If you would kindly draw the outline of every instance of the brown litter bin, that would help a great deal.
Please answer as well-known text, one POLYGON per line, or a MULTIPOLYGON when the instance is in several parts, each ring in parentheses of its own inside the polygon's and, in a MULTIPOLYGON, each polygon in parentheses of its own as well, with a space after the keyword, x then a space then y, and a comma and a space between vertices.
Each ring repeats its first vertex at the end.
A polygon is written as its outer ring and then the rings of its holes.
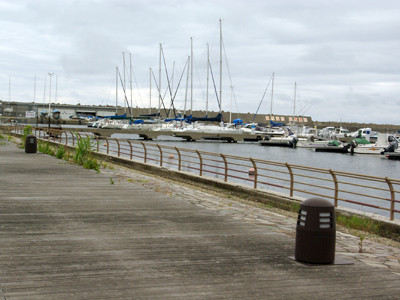
POLYGON ((37 153, 37 140, 36 136, 32 135, 28 135, 26 138, 25 143, 25 152, 28 153, 37 153))
POLYGON ((334 209, 334 205, 325 199, 317 198, 312 198, 303 202, 300 207, 297 224, 296 231, 295 259, 299 261, 308 263, 327 264, 333 263, 335 258, 335 250, 336 230, 334 209))

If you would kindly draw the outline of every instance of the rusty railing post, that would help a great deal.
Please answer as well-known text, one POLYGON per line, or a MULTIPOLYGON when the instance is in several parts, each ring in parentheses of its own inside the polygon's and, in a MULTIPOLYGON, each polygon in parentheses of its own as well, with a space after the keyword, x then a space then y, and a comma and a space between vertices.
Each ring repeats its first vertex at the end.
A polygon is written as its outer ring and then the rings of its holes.
POLYGON ((133 156, 133 150, 132 145, 130 140, 127 140, 128 145, 129 143, 130 149, 130 160, 132 160, 133 156))
POLYGON ((222 158, 223 159, 225 168, 224 173, 224 182, 227 182, 228 174, 228 163, 225 155, 221 153, 220 154, 220 155, 222 158))
POLYGON ((290 177, 290 197, 293 197, 294 193, 294 176, 293 171, 290 165, 286 162, 285 165, 287 167, 290 177))
POLYGON ((390 216, 390 220, 394 220, 394 216, 395 202, 395 191, 392 183, 388 177, 385 177, 385 180, 389 187, 390 192, 391 196, 391 201, 390 216))
POLYGON ((95 136, 97 145, 96 150, 98 152, 100 152, 99 147, 99 140, 97 135, 93 135, 95 136))
POLYGON ((72 144, 74 147, 75 145, 75 134, 71 131, 69 131, 72 137, 72 141, 73 139, 72 144))
POLYGON ((158 144, 156 145, 159 150, 160 162, 160 166, 162 166, 163 162, 163 154, 161 146, 158 144))
POLYGON ((181 155, 180 151, 176 146, 175 149, 178 155, 178 171, 181 171, 181 155))
POLYGON ((249 159, 251 162, 253 166, 254 170, 254 189, 258 188, 257 187, 257 182, 258 178, 256 177, 258 177, 257 166, 255 160, 253 158, 249 158, 249 159))
POLYGON ((140 142, 142 145, 144 149, 144 163, 147 163, 147 149, 144 143, 142 142, 140 142))
POLYGON ((107 137, 105 135, 104 139, 105 137, 107 150, 106 154, 109 154, 109 142, 107 137))
POLYGON ((120 157, 120 144, 118 140, 119 139, 114 138, 114 139, 116 142, 118 146, 118 149, 117 156, 120 157))
POLYGON ((199 175, 202 176, 203 170, 203 160, 201 155, 199 151, 197 149, 196 152, 198 154, 199 158, 199 165, 200 163, 199 167, 200 165, 199 175))
POLYGON ((66 131, 62 131, 65 135, 66 139, 65 137, 65 144, 67 147, 68 143, 68 139, 67 132, 66 131))
POLYGON ((338 205, 338 195, 339 191, 338 187, 338 183, 336 175, 333 170, 329 169, 329 171, 333 179, 335 188, 334 201, 334 207, 337 207, 338 205))

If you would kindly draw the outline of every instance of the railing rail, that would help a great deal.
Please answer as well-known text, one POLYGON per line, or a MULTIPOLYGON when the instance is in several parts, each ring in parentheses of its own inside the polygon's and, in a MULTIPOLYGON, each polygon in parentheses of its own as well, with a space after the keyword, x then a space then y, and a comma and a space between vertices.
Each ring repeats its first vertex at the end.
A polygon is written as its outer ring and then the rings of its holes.
MULTIPOLYGON (((331 199, 336 207, 339 205, 380 214, 389 217, 391 221, 400 216, 399 202, 400 180, 384 177, 380 177, 312 167, 244 157, 168 146, 152 143, 103 137, 94 137, 87 134, 80 135, 69 131, 54 130, 47 128, 34 128, 35 135, 42 140, 52 140, 61 144, 75 146, 81 138, 88 136, 94 139, 93 151, 114 155, 170 168, 192 172, 200 176, 211 176, 220 178, 226 182, 238 182, 250 185, 255 189, 266 188, 285 193, 292 197, 297 196, 307 197, 316 196, 331 199), (249 174, 250 169, 254 169, 254 173, 249 174)), ((15 126, 12 130, 17 133, 23 134, 23 126, 15 126)))

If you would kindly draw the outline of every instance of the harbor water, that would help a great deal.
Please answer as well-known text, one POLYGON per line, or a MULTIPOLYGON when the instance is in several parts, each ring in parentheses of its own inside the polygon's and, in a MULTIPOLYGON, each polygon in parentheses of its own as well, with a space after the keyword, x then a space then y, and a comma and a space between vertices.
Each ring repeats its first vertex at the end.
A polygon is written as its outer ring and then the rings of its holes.
MULTIPOLYGON (((192 142, 169 136, 159 136, 156 140, 143 142, 149 143, 194 150, 237 156, 247 158, 251 158, 321 169, 380 177, 400 180, 399 165, 400 161, 388 160, 382 155, 361 154, 316 152, 308 148, 298 148, 266 146, 262 146, 257 142, 243 142, 231 143, 223 141, 200 140, 192 142)), ((388 208, 390 206, 390 195, 387 184, 383 183, 378 186, 378 189, 367 189, 360 191, 373 197, 366 202, 370 204, 388 208)), ((348 202, 339 201, 339 206, 350 208, 362 212, 369 212, 379 214, 389 218, 390 212, 372 207, 348 202)), ((138 135, 132 134, 115 133, 110 137, 120 139, 127 139, 135 141, 143 141, 138 135)), ((288 193, 277 186, 281 183, 271 178, 267 178, 270 185, 262 187, 274 191, 288 193)), ((228 179, 233 182, 249 184, 249 181, 232 177, 228 179)), ((319 184, 311 180, 307 189, 312 192, 318 193, 317 189, 313 188, 312 184, 319 184)), ((296 191, 294 195, 305 198, 310 198, 309 194, 302 193, 301 191, 296 191)), ((117 144, 110 139, 110 150, 116 152, 117 148, 117 144)), ((219 174, 207 173, 207 176, 223 179, 219 174)), ((349 195, 345 192, 343 192, 338 196, 348 200, 349 195)), ((187 161, 185 165, 182 166, 182 170, 191 171, 187 161)), ((177 168, 167 161, 163 165, 166 167, 177 168)), ((342 178, 341 180, 347 182, 352 182, 352 178, 342 178)), ((351 200, 356 201, 361 201, 355 196, 353 194, 351 200)), ((248 168, 239 167, 247 174, 248 168)), ((400 214, 395 213, 395 219, 400 219, 400 214)), ((394 208, 398 210, 400 205, 396 204, 394 208)), ((349 192, 359 192, 354 189, 349 192)), ((222 164, 217 167, 223 168, 222 164)), ((398 200, 398 193, 395 198, 398 200)))
MULTIPOLYGON (((381 177, 386 177, 396 179, 400 179, 400 161, 386 160, 384 155, 356 154, 350 154, 322 152, 316 152, 306 148, 297 148, 262 146, 256 142, 243 142, 233 143, 214 141, 203 141, 187 142, 177 138, 161 136, 159 139, 145 142, 174 146, 181 148, 191 149, 254 158, 286 163, 313 167, 367 175, 381 177)), ((111 137, 126 139, 135 139, 139 140, 139 136, 120 134, 115 134, 111 137)))
MULTIPOLYGON (((382 155, 339 153, 316 152, 308 148, 296 148, 282 147, 262 146, 256 142, 244 142, 232 143, 217 141, 210 141, 204 140, 192 142, 184 141, 173 137, 161 136, 156 140, 145 142, 187 149, 226 154, 248 158, 252 158, 304 166, 308 167, 359 174, 394 179, 400 179, 399 172, 399 161, 388 160, 382 155)), ((362 212, 369 212, 379 214, 389 218, 389 211, 378 210, 372 207, 356 205, 348 202, 339 201, 339 206, 350 208, 362 212)), ((113 134, 112 138, 139 140, 139 136, 120 134, 113 134)), ((389 207, 389 202, 377 199, 372 202, 368 201, 368 203, 384 207, 389 207)), ((388 192, 374 191, 374 195, 385 198, 390 197, 388 192)), ((271 179, 272 186, 267 187, 274 191, 282 192, 282 189, 274 188, 273 184, 279 182, 275 182, 271 179)), ((233 177, 230 181, 242 183, 249 183, 233 177)), ((296 192, 295 195, 301 197, 311 197, 300 192, 296 192)), ((395 213, 395 219, 400 218, 400 214, 395 213)), ((384 183, 381 187, 387 190, 387 185, 384 183)), ((342 192, 340 197, 347 197, 342 192)), ((222 179, 217 175, 209 175, 222 179)), ((352 178, 348 178, 347 181, 352 182, 352 178)), ((359 200, 356 195, 353 200, 359 200)), ((315 190, 311 187, 311 191, 319 192, 315 190)), ((168 167, 168 162, 164 165, 168 167)))

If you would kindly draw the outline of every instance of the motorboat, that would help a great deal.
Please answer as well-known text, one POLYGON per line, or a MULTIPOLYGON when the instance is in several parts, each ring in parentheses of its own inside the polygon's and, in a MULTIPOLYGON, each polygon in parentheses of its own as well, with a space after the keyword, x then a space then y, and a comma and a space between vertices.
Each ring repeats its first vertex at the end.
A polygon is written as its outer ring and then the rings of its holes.
POLYGON ((350 144, 345 143, 335 140, 331 141, 325 141, 325 143, 313 148, 314 151, 317 152, 322 152, 341 153, 348 153, 351 146, 350 144))
POLYGON ((283 127, 282 126, 283 134, 282 134, 280 130, 277 135, 276 135, 271 132, 267 132, 267 135, 261 140, 259 142, 261 146, 270 146, 287 147, 296 148, 297 143, 299 139, 298 138, 289 128, 283 127))
POLYGON ((392 135, 388 135, 383 133, 378 133, 377 139, 375 143, 372 143, 366 139, 360 138, 355 139, 350 142, 351 146, 351 152, 359 154, 380 154, 383 152, 392 152, 397 148, 398 142, 396 138, 392 135))

